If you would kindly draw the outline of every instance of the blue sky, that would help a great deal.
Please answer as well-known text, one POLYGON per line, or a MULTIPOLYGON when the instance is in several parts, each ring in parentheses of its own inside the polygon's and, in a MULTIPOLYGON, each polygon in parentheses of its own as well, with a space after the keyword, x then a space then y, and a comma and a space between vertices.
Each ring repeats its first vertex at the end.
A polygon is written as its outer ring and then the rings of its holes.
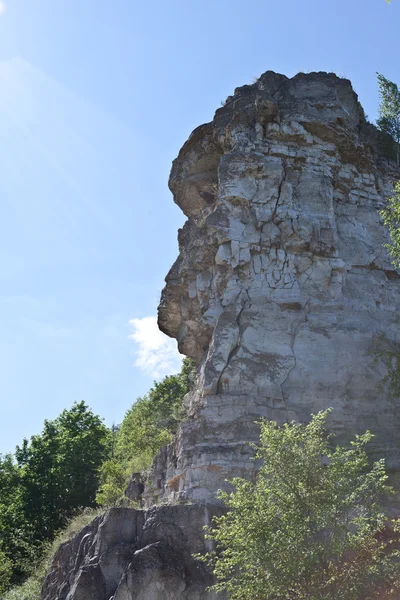
POLYGON ((53 418, 76 400, 84 400, 109 423, 119 422, 135 398, 148 390, 154 379, 179 366, 174 342, 158 334, 153 322, 164 277, 177 255, 176 232, 184 221, 166 186, 171 162, 194 127, 211 119, 215 110, 235 87, 248 83, 268 68, 292 76, 298 71, 329 70, 350 78, 371 121, 376 117, 378 101, 375 71, 399 83, 397 38, 400 21, 400 0, 318 0, 206 0, 202 2, 149 0, 5 0, 0 3, 0 263, 0 453, 9 451, 24 438, 40 431, 44 418, 53 418))

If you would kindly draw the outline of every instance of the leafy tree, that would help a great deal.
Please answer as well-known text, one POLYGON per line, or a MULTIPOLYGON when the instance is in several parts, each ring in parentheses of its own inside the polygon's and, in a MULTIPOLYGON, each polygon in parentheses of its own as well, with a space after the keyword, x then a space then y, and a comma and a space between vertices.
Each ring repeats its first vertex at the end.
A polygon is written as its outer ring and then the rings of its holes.
POLYGON ((387 529, 387 519, 379 502, 392 491, 387 485, 383 459, 369 467, 365 446, 373 436, 368 432, 355 438, 349 449, 339 446, 332 450, 330 437, 324 432, 327 411, 314 416, 308 425, 291 423, 279 427, 273 422, 261 422, 261 441, 255 456, 264 462, 254 483, 238 478, 232 481, 232 493, 218 493, 228 508, 226 514, 214 520, 208 536, 217 543, 217 549, 202 558, 211 564, 218 581, 214 590, 227 590, 232 600, 380 600, 400 597, 400 572, 399 553, 395 547, 398 522, 392 522, 392 530, 387 529))
POLYGON ((28 525, 25 520, 22 499, 21 474, 12 455, 8 454, 4 456, 0 456, 0 567, 3 560, 7 566, 0 577, 4 584, 10 563, 12 566, 12 572, 10 576, 10 582, 19 582, 24 573, 27 565, 31 562, 32 556, 32 550, 27 543, 25 538, 28 525))
POLYGON ((0 550, 0 594, 3 594, 9 588, 11 580, 12 572, 12 563, 10 559, 0 550))
POLYGON ((400 182, 394 183, 393 196, 389 199, 385 209, 379 212, 383 218, 384 223, 388 228, 391 240, 391 243, 385 245, 385 247, 389 253, 396 268, 400 268, 400 182))
POLYGON ((101 469, 101 483, 97 498, 99 504, 107 505, 116 504, 123 498, 129 476, 135 471, 144 471, 150 467, 153 459, 161 447, 167 445, 171 440, 184 416, 184 410, 182 404, 184 397, 192 387, 194 375, 194 362, 186 357, 183 362, 181 372, 176 375, 167 376, 160 382, 155 382, 153 387, 147 395, 137 400, 127 412, 116 435, 115 450, 113 457, 104 463, 101 469))
MULTIPOLYGON (((20 584, 30 571, 41 554, 44 542, 52 539, 57 531, 82 507, 95 506, 95 496, 99 480, 99 468, 103 461, 108 458, 110 447, 110 433, 99 417, 93 414, 84 402, 74 404, 70 410, 65 410, 53 421, 45 421, 42 433, 31 437, 30 441, 25 439, 20 447, 16 448, 15 456, 10 454, 0 457, 0 562, 4 561, 4 573, 8 573, 11 564, 10 584, 20 584)), ((7 576, 0 571, 3 586, 7 576)))
POLYGON ((182 403, 184 397, 191 387, 193 368, 193 362, 189 359, 184 359, 180 374, 165 377, 161 382, 155 382, 148 395, 138 399, 127 412, 119 430, 116 447, 116 455, 125 457, 129 460, 137 459, 142 463, 141 467, 150 466, 152 458, 162 446, 169 443, 184 415, 182 403))
POLYGON ((98 491, 96 495, 96 501, 99 505, 104 507, 111 506, 115 506, 121 503, 124 499, 128 481, 132 471, 129 467, 129 463, 114 457, 104 462, 100 470, 100 483, 98 491))
MULTIPOLYGON (((380 213, 387 228, 390 236, 390 243, 384 244, 384 246, 390 255, 392 263, 396 269, 400 269, 400 182, 395 182, 393 186, 393 191, 392 195, 388 200, 386 206, 380 213)), ((388 391, 392 397, 398 397, 400 390, 400 353, 397 345, 384 338, 380 339, 374 354, 386 364, 388 374, 383 381, 383 385, 388 384, 388 391)))
POLYGON ((110 440, 109 432, 102 420, 89 409, 83 401, 74 404, 70 410, 65 410, 53 421, 45 421, 42 433, 31 437, 29 442, 25 439, 21 447, 17 447, 15 454, 21 477, 21 497, 25 520, 29 525, 26 538, 32 542, 52 539, 56 531, 63 527, 78 508, 95 506, 95 496, 99 480, 98 471, 103 461, 108 457, 110 440))
POLYGON ((379 90, 381 100, 379 108, 379 117, 377 121, 377 125, 381 131, 390 135, 394 140, 396 148, 396 158, 397 164, 399 167, 400 155, 400 92, 398 86, 394 83, 387 79, 381 74, 377 73, 379 90))

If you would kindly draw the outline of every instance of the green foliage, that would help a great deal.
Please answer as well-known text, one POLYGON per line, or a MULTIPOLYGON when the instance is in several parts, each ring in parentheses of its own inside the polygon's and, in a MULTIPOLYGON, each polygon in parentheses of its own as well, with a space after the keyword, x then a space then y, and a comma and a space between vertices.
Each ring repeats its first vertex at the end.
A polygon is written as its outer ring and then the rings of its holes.
MULTIPOLYGON (((368 432, 355 438, 348 449, 339 446, 332 450, 330 437, 324 433, 327 411, 314 416, 308 425, 291 423, 279 427, 273 422, 261 422, 261 440, 255 456, 264 462, 255 483, 238 478, 232 481, 233 489, 231 493, 218 493, 227 506, 227 513, 213 521, 208 537, 216 542, 218 549, 202 558, 211 565, 218 580, 215 590, 227 590, 232 600, 364 600, 398 598, 400 591, 400 570, 398 553, 394 545, 394 536, 386 528, 387 520, 379 502, 392 491, 387 485, 383 461, 377 461, 370 469, 365 448, 373 436, 368 432)), ((392 522, 393 529, 399 531, 399 522, 392 522)))
POLYGON ((100 470, 100 485, 96 497, 96 502, 102 507, 115 506, 122 504, 130 475, 129 464, 115 457, 104 462, 100 470))
POLYGON ((388 134, 393 140, 395 144, 395 150, 397 165, 399 165, 400 155, 400 92, 397 85, 384 77, 382 74, 377 73, 379 90, 381 100, 379 108, 379 117, 377 121, 377 125, 382 132, 388 134))
POLYGON ((89 409, 83 401, 75 404, 70 410, 65 410, 53 421, 45 421, 41 435, 32 436, 29 442, 25 439, 21 447, 17 447, 15 455, 21 474, 22 501, 26 522, 30 523, 31 541, 51 539, 56 531, 63 527, 76 510, 82 507, 95 506, 95 497, 98 485, 98 471, 109 452, 109 432, 102 420, 89 409))
POLYGON ((12 573, 12 563, 10 559, 0 550, 0 594, 3 594, 9 587, 11 579, 12 573))
POLYGON ((9 454, 4 456, 0 456, 0 552, 3 552, 13 564, 13 580, 18 580, 23 574, 25 570, 25 564, 28 563, 31 557, 31 549, 24 538, 24 534, 26 527, 22 498, 21 474, 12 455, 9 454))
POLYGON ((388 201, 386 208, 379 212, 383 218, 384 223, 388 228, 391 240, 391 243, 385 245, 385 247, 389 253, 396 268, 400 268, 400 182, 394 183, 393 196, 388 201))
POLYGON ((11 583, 20 583, 31 570, 32 565, 40 554, 43 544, 53 539, 55 535, 80 508, 95 506, 95 497, 99 481, 99 468, 110 452, 110 432, 98 417, 82 402, 74 404, 70 410, 65 410, 53 421, 45 421, 42 433, 31 437, 30 441, 25 439, 21 447, 16 448, 15 457, 8 455, 0 458, 0 548, 12 563, 11 583))
POLYGON ((182 403, 184 397, 192 387, 194 375, 194 364, 191 359, 185 358, 179 374, 165 377, 160 383, 155 382, 153 387, 147 395, 137 400, 127 412, 116 435, 114 457, 103 464, 100 474, 101 482, 96 499, 98 503, 104 506, 115 505, 122 501, 129 477, 134 472, 147 470, 151 465, 153 459, 161 447, 167 445, 171 440, 184 416, 184 411, 182 403))
MULTIPOLYGON (((400 182, 395 182, 393 188, 393 194, 388 200, 385 208, 379 212, 385 225, 388 229, 390 237, 390 243, 384 244, 384 246, 390 255, 392 263, 396 269, 400 269, 400 182)), ((384 362, 387 368, 387 375, 382 382, 384 386, 387 382, 389 394, 394 398, 399 397, 400 391, 400 355, 398 347, 384 338, 382 338, 379 342, 374 354, 384 362)))
POLYGON ((186 358, 180 374, 167 377, 159 383, 155 383, 147 396, 138 400, 128 411, 121 426, 108 429, 99 417, 90 410, 84 402, 75 403, 70 410, 64 410, 54 421, 45 421, 41 434, 33 436, 16 449, 15 455, 0 456, 0 563, 0 591, 10 585, 25 583, 6 596, 10 600, 23 597, 27 599, 37 597, 38 572, 26 580, 55 536, 82 507, 94 507, 99 503, 103 505, 117 504, 123 499, 128 479, 133 471, 144 470, 149 467, 154 456, 161 446, 168 444, 183 417, 182 399, 191 387, 193 378, 193 362, 186 358))

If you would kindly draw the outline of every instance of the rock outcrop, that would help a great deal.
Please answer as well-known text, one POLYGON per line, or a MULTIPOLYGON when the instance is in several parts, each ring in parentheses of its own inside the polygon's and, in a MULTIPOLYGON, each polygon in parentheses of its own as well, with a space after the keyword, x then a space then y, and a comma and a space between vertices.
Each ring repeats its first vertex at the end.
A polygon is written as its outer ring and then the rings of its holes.
POLYGON ((180 255, 167 277, 159 310, 159 327, 177 339, 181 352, 194 358, 199 366, 199 387, 189 400, 189 417, 173 444, 157 458, 148 497, 160 496, 213 502, 216 489, 233 476, 252 477, 257 469, 247 442, 257 440, 259 418, 306 421, 310 414, 332 406, 330 426, 341 442, 352 434, 370 429, 375 435, 373 453, 386 457, 389 470, 400 470, 399 404, 380 388, 386 372, 384 363, 376 360, 374 351, 385 337, 389 345, 400 341, 400 280, 383 247, 387 235, 378 213, 399 173, 394 164, 378 154, 375 128, 368 123, 349 81, 326 73, 299 74, 291 79, 268 71, 255 84, 242 87, 217 111, 213 121, 194 130, 172 167, 170 185, 175 201, 189 218, 179 234, 180 255))
POLYGON ((209 599, 214 596, 204 591, 212 578, 189 554, 204 549, 202 526, 218 508, 215 493, 232 476, 254 477, 257 469, 249 442, 258 440, 258 419, 308 421, 310 414, 332 406, 329 425, 340 441, 369 428, 374 434, 373 454, 386 457, 395 482, 400 469, 399 404, 381 386, 387 372, 385 362, 373 355, 378 344, 397 345, 400 339, 400 275, 394 270, 383 247, 388 238, 378 213, 399 174, 394 163, 380 155, 375 127, 369 125, 349 81, 324 73, 299 74, 291 79, 268 71, 254 84, 239 88, 216 113, 212 122, 195 129, 171 168, 170 186, 175 200, 189 219, 179 233, 180 255, 167 277, 159 310, 159 327, 177 340, 182 353, 194 358, 198 367, 197 387, 186 399, 188 415, 173 443, 157 455, 143 496, 148 506, 157 501, 190 502, 194 505, 152 507, 148 512, 118 509, 109 512, 58 551, 43 590, 43 600, 84 600, 88 598, 121 600, 171 598, 209 599))
POLYGON ((129 508, 118 508, 110 509, 97 518, 70 541, 60 546, 54 557, 51 569, 43 585, 41 600, 143 600, 223 600, 223 596, 204 590, 213 580, 211 575, 201 562, 195 560, 190 553, 204 553, 207 549, 202 526, 209 521, 215 513, 208 506, 193 505, 189 506, 165 506, 142 511, 129 508))

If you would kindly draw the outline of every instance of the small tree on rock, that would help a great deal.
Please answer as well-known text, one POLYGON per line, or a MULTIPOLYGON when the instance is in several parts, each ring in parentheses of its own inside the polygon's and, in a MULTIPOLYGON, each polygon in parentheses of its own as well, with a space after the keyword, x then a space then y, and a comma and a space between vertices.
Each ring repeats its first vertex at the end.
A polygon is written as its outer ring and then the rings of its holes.
POLYGON ((400 159, 400 92, 398 86, 394 83, 387 79, 381 74, 377 73, 379 90, 381 100, 379 108, 379 117, 377 121, 377 125, 381 131, 390 135, 394 140, 396 148, 396 158, 397 164, 399 167, 400 159))
POLYGON ((339 446, 332 450, 330 436, 324 430, 328 410, 315 416, 308 425, 292 423, 279 427, 273 422, 261 422, 261 441, 255 456, 264 461, 255 483, 238 478, 232 481, 232 493, 218 493, 227 506, 227 513, 215 519, 207 537, 216 543, 216 550, 201 558, 211 565, 218 582, 213 588, 217 591, 227 591, 231 600, 377 600, 400 598, 400 570, 399 553, 396 549, 398 522, 391 522, 391 528, 380 502, 392 492, 387 485, 383 460, 376 462, 370 468, 365 448, 373 436, 368 432, 355 438, 349 449, 339 446))
POLYGON ((10 559, 3 553, 0 548, 0 594, 6 592, 9 587, 11 579, 12 573, 12 564, 10 559))
POLYGON ((391 240, 391 243, 384 245, 391 257, 393 265, 397 268, 400 268, 400 182, 396 182, 394 185, 392 197, 388 199, 386 207, 380 213, 386 226, 387 226, 391 240))

